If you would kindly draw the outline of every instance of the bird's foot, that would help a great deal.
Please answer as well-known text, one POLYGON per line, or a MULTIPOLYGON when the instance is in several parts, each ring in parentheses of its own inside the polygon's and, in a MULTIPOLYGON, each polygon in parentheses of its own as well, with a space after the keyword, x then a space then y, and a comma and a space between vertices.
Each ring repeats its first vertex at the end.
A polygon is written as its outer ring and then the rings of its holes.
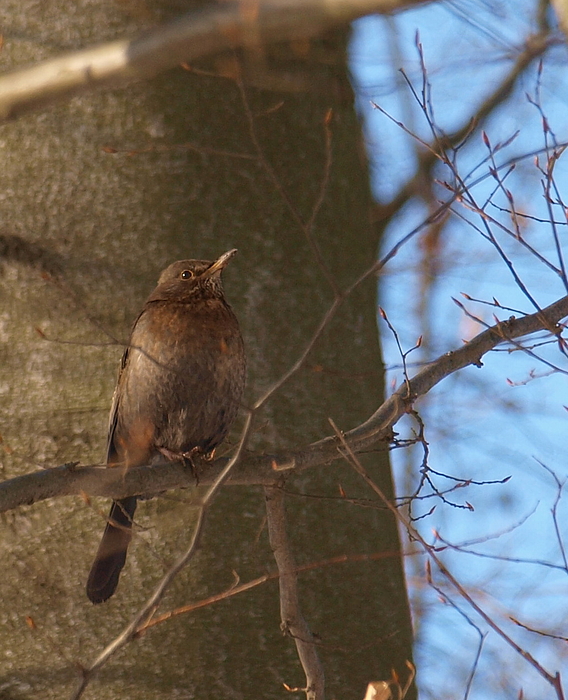
POLYGON ((194 457, 200 452, 199 448, 193 448, 192 450, 181 453, 173 451, 165 447, 159 447, 158 450, 168 461, 177 462, 181 462, 185 467, 190 469, 193 477, 197 486, 199 482, 198 471, 194 457))
POLYGON ((183 460, 184 466, 189 467, 195 480, 196 487, 199 483, 199 475, 196 458, 202 457, 202 453, 199 447, 196 447, 191 450, 185 452, 181 455, 183 460))

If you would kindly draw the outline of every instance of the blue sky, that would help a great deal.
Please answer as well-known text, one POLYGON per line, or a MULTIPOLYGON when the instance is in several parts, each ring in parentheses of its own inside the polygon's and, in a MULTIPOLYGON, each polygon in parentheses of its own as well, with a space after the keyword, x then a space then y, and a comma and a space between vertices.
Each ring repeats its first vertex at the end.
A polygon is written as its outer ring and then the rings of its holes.
MULTIPOLYGON (((433 542, 435 530, 454 545, 475 540, 468 548, 477 554, 445 551, 444 560, 481 606, 552 674, 568 666, 568 645, 523 630, 509 621, 510 615, 539 630, 567 635, 562 629, 567 583, 561 545, 568 547, 568 493, 564 493, 557 506, 558 536, 551 511, 559 492, 555 476, 562 482, 568 477, 565 452, 568 396, 566 373, 552 372, 533 355, 502 350, 485 357, 483 369, 470 367, 447 379, 417 405, 426 425, 430 468, 444 474, 483 481, 512 477, 506 484, 471 485, 449 496, 457 505, 473 504, 473 511, 431 499, 416 505, 416 515, 437 509, 418 523, 424 537, 433 542)), ((371 104, 375 103, 423 139, 431 141, 431 130, 400 69, 420 95, 422 78, 417 41, 422 45, 436 126, 449 133, 462 126, 484 98, 503 80, 534 28, 535 4, 465 0, 432 4, 390 18, 368 17, 354 24, 350 63, 358 90, 358 104, 365 126, 375 196, 386 203, 415 171, 417 142, 371 104)), ((504 265, 495 248, 460 216, 480 227, 480 217, 457 205, 433 254, 426 254, 420 236, 405 246, 388 267, 380 282, 380 301, 406 350, 424 333, 425 345, 408 360, 422 363, 454 348, 482 329, 451 300, 456 297, 487 324, 512 313, 467 301, 461 293, 530 313, 535 309, 504 265), (426 285, 421 270, 425 258, 436 259, 434 275, 426 285)), ((437 574, 443 597, 425 581, 424 557, 415 557, 408 567, 418 640, 416 654, 422 698, 482 698, 517 697, 521 689, 525 698, 554 697, 554 692, 535 670, 491 631, 485 636, 477 666, 474 661, 487 626, 437 574)), ((538 100, 557 142, 568 141, 566 51, 560 35, 544 56, 541 77, 537 61, 519 79, 513 92, 483 126, 492 145, 518 135, 496 158, 497 165, 545 147, 542 114, 529 100, 538 100)), ((547 260, 557 267, 559 260, 539 173, 532 156, 521 160, 506 181, 519 211, 543 220, 522 219, 523 237, 547 260)), ((563 279, 494 224, 490 227, 535 302, 542 307, 567 293, 563 279)), ((477 167, 474 177, 486 176, 471 189, 478 203, 485 201, 496 185, 483 161, 489 153, 480 133, 475 133, 457 156, 457 169, 463 177, 477 167)), ((388 228, 383 252, 423 220, 434 203, 449 196, 443 187, 435 187, 432 203, 412 199, 388 228)), ((392 454, 399 494, 409 493, 415 483, 421 452, 416 450, 392 454)), ((392 335, 383 323, 381 330, 390 381, 401 382, 400 358, 392 335)), ((568 371, 568 365, 554 344, 535 347, 535 353, 568 371)), ((487 211, 510 228, 511 217, 497 208, 510 206, 505 195, 497 193, 487 211)), ((554 209, 559 246, 566 250, 567 222, 560 206, 554 209)), ((568 156, 557 162, 555 174, 560 193, 566 192, 568 156)), ((454 482, 441 476, 433 478, 441 491, 454 482)), ((439 167, 435 177, 448 180, 452 173, 439 167)), ((399 431, 409 436, 412 427, 409 421, 399 431)))

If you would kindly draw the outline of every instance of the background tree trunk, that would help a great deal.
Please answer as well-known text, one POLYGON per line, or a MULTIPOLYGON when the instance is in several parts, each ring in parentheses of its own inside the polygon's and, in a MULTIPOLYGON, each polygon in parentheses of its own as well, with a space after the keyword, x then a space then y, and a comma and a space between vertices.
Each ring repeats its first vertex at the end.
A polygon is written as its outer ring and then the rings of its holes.
MULTIPOLYGON (((199 68, 232 76, 242 67, 246 101, 234 79, 179 68, 142 85, 83 97, 1 127, 0 222, 2 360, 0 378, 4 478, 75 459, 84 464, 102 461, 115 370, 130 324, 165 264, 182 257, 212 258, 234 246, 240 252, 225 274, 225 287, 243 327, 249 360, 247 401, 251 402, 296 360, 334 297, 295 214, 308 221, 326 176, 325 196, 313 233, 335 285, 343 289, 375 261, 379 240, 371 224, 368 174, 346 69, 345 34, 336 32, 315 43, 277 46, 248 56, 222 55, 199 68), (326 175, 326 118, 331 130, 332 166, 326 175), (264 157, 259 160, 249 128, 249 115, 264 157), (270 168, 292 205, 292 209, 270 175, 270 168)), ((68 498, 23 509, 3 520, 0 550, 3 562, 0 685, 9 697, 64 698, 76 681, 75 661, 87 663, 133 613, 188 538, 193 517, 184 493, 142 503, 136 518, 140 525, 116 597, 105 606, 91 607, 83 588, 109 504, 68 498), (35 631, 25 625, 25 616, 34 619, 35 631)), ((361 698, 368 681, 390 678, 393 667, 404 679, 410 654, 411 631, 395 522, 385 509, 353 505, 351 499, 371 496, 345 462, 286 480, 288 527, 298 565, 342 554, 393 553, 380 561, 326 566, 301 575, 300 590, 305 616, 320 640, 330 697, 361 698)), ((277 583, 269 583, 246 594, 160 626, 130 646, 104 669, 88 697, 140 699, 185 692, 187 697, 283 697, 282 683, 302 687, 303 677, 292 641, 279 632, 277 583)), ((376 323, 375 283, 370 279, 345 303, 303 369, 271 399, 258 421, 252 446, 268 450, 304 444, 330 433, 328 416, 345 430, 367 417, 382 399, 384 386, 376 323)), ((4 64, 8 68, 150 26, 168 14, 149 3, 45 3, 5 2, 4 64)), ((274 568, 266 531, 263 491, 231 486, 216 501, 198 559, 177 581, 164 602, 169 609, 230 587, 235 571, 243 582, 274 568)), ((384 490, 393 494, 387 452, 368 455, 366 465, 384 490)))

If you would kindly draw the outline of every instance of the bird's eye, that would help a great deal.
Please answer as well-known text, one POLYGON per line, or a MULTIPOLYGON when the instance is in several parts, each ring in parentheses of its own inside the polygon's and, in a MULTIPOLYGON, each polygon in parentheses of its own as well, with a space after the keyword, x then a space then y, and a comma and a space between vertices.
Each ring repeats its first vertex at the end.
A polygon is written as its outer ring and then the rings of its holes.
POLYGON ((181 272, 180 277, 185 280, 191 279, 194 275, 194 273, 190 270, 185 270, 181 272))

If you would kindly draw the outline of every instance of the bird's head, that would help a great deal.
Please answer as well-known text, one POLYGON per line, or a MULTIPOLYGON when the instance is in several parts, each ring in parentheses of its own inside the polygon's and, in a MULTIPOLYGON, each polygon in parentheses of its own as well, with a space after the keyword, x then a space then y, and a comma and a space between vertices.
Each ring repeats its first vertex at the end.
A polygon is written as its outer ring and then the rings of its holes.
POLYGON ((202 299, 223 298, 223 292, 221 277, 222 271, 237 252, 235 248, 223 254, 216 261, 192 260, 183 260, 177 261, 168 266, 161 274, 156 288, 147 301, 188 301, 202 299))

